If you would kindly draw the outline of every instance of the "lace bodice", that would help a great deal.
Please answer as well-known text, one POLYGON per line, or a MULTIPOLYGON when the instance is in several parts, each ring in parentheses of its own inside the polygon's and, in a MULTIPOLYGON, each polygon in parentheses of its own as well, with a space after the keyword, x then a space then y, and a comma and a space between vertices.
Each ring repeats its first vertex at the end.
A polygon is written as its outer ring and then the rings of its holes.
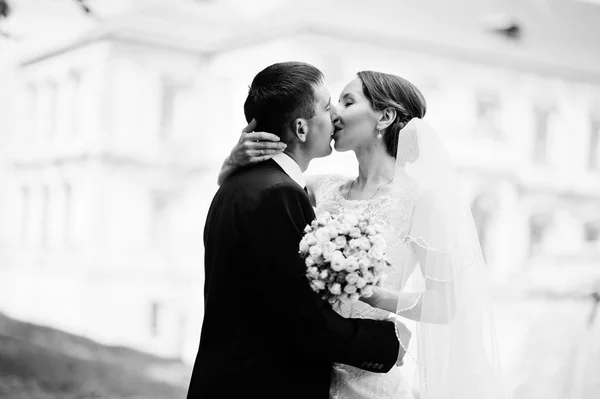
MULTIPOLYGON (((408 177, 399 184, 395 185, 395 190, 389 195, 377 197, 371 200, 347 200, 340 191, 341 187, 351 179, 337 175, 327 175, 320 181, 315 191, 316 213, 329 212, 333 214, 341 212, 352 212, 374 219, 384 226, 384 234, 387 244, 387 253, 389 258, 395 260, 382 283, 384 287, 400 290, 404 287, 416 264, 415 255, 405 241, 409 231, 411 218, 419 193, 416 183, 408 177)), ((377 399, 381 398, 402 399, 413 398, 410 388, 402 376, 399 368, 395 367, 386 374, 378 374, 341 364, 334 364, 330 397, 336 399, 377 399)), ((362 302, 355 303, 344 302, 334 305, 334 309, 344 317, 378 319, 382 320, 387 318, 388 312, 370 307, 362 302)))
POLYGON ((399 290, 405 285, 414 268, 415 260, 410 247, 404 243, 410 228, 410 223, 416 202, 420 194, 416 183, 408 177, 404 177, 402 181, 395 185, 391 194, 374 198, 370 200, 347 200, 339 189, 351 179, 338 175, 326 175, 319 183, 315 191, 316 207, 317 214, 327 211, 333 214, 341 212, 352 212, 376 220, 384 226, 384 237, 387 243, 387 254, 389 258, 397 261, 386 274, 386 278, 383 283, 383 287, 399 290))

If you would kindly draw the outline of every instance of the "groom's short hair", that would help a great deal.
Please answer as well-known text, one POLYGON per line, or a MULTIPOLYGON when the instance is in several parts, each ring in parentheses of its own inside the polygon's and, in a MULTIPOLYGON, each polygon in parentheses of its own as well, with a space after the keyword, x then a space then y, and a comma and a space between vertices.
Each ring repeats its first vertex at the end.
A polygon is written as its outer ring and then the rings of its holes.
POLYGON ((315 114, 315 100, 314 86, 324 81, 322 71, 311 65, 301 62, 284 62, 271 65, 257 74, 250 85, 248 95, 244 105, 244 111, 247 122, 250 122, 253 118, 257 120, 256 131, 264 131, 276 134, 281 137, 294 120, 298 118, 311 119, 315 114))

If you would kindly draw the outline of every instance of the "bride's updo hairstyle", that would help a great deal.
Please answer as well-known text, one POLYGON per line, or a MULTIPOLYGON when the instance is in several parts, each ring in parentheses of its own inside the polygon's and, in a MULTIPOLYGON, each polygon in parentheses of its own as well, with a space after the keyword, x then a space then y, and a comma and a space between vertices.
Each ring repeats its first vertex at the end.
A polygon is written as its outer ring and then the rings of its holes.
MULTIPOLYGON (((391 156, 396 157, 397 153, 400 132, 409 121, 414 118, 424 118, 426 111, 426 102, 424 97, 417 87, 410 82, 398 76, 379 72, 369 71, 362 71, 357 73, 358 78, 361 80, 363 93, 370 103, 371 107, 376 111, 382 111, 388 108, 392 108, 396 110, 396 118, 383 134, 383 138, 387 151, 391 156)), ((414 159, 406 159, 407 162, 413 162, 418 156, 418 152, 413 154, 414 159)))

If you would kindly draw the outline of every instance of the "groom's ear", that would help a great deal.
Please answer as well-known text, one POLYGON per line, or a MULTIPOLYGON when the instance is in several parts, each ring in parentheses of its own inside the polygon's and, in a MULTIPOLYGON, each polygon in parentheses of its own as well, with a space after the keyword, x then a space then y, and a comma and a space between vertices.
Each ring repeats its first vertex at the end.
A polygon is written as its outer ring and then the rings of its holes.
POLYGON ((302 118, 298 118, 294 120, 293 132, 296 137, 303 143, 307 141, 308 127, 307 120, 302 118))
POLYGON ((394 108, 388 107, 382 111, 380 118, 377 124, 377 129, 381 131, 382 130, 384 130, 392 124, 396 118, 397 114, 397 112, 394 108))

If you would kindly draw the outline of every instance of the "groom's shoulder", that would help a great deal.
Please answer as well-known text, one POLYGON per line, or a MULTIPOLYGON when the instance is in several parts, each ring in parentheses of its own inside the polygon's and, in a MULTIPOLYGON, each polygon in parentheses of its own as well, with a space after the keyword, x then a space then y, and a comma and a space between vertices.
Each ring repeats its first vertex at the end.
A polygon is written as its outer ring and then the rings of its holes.
POLYGON ((259 194, 278 189, 290 191, 297 191, 302 192, 302 189, 284 172, 274 163, 268 161, 259 164, 241 168, 228 178, 221 187, 224 189, 233 190, 240 194, 250 194, 252 193, 259 194))

